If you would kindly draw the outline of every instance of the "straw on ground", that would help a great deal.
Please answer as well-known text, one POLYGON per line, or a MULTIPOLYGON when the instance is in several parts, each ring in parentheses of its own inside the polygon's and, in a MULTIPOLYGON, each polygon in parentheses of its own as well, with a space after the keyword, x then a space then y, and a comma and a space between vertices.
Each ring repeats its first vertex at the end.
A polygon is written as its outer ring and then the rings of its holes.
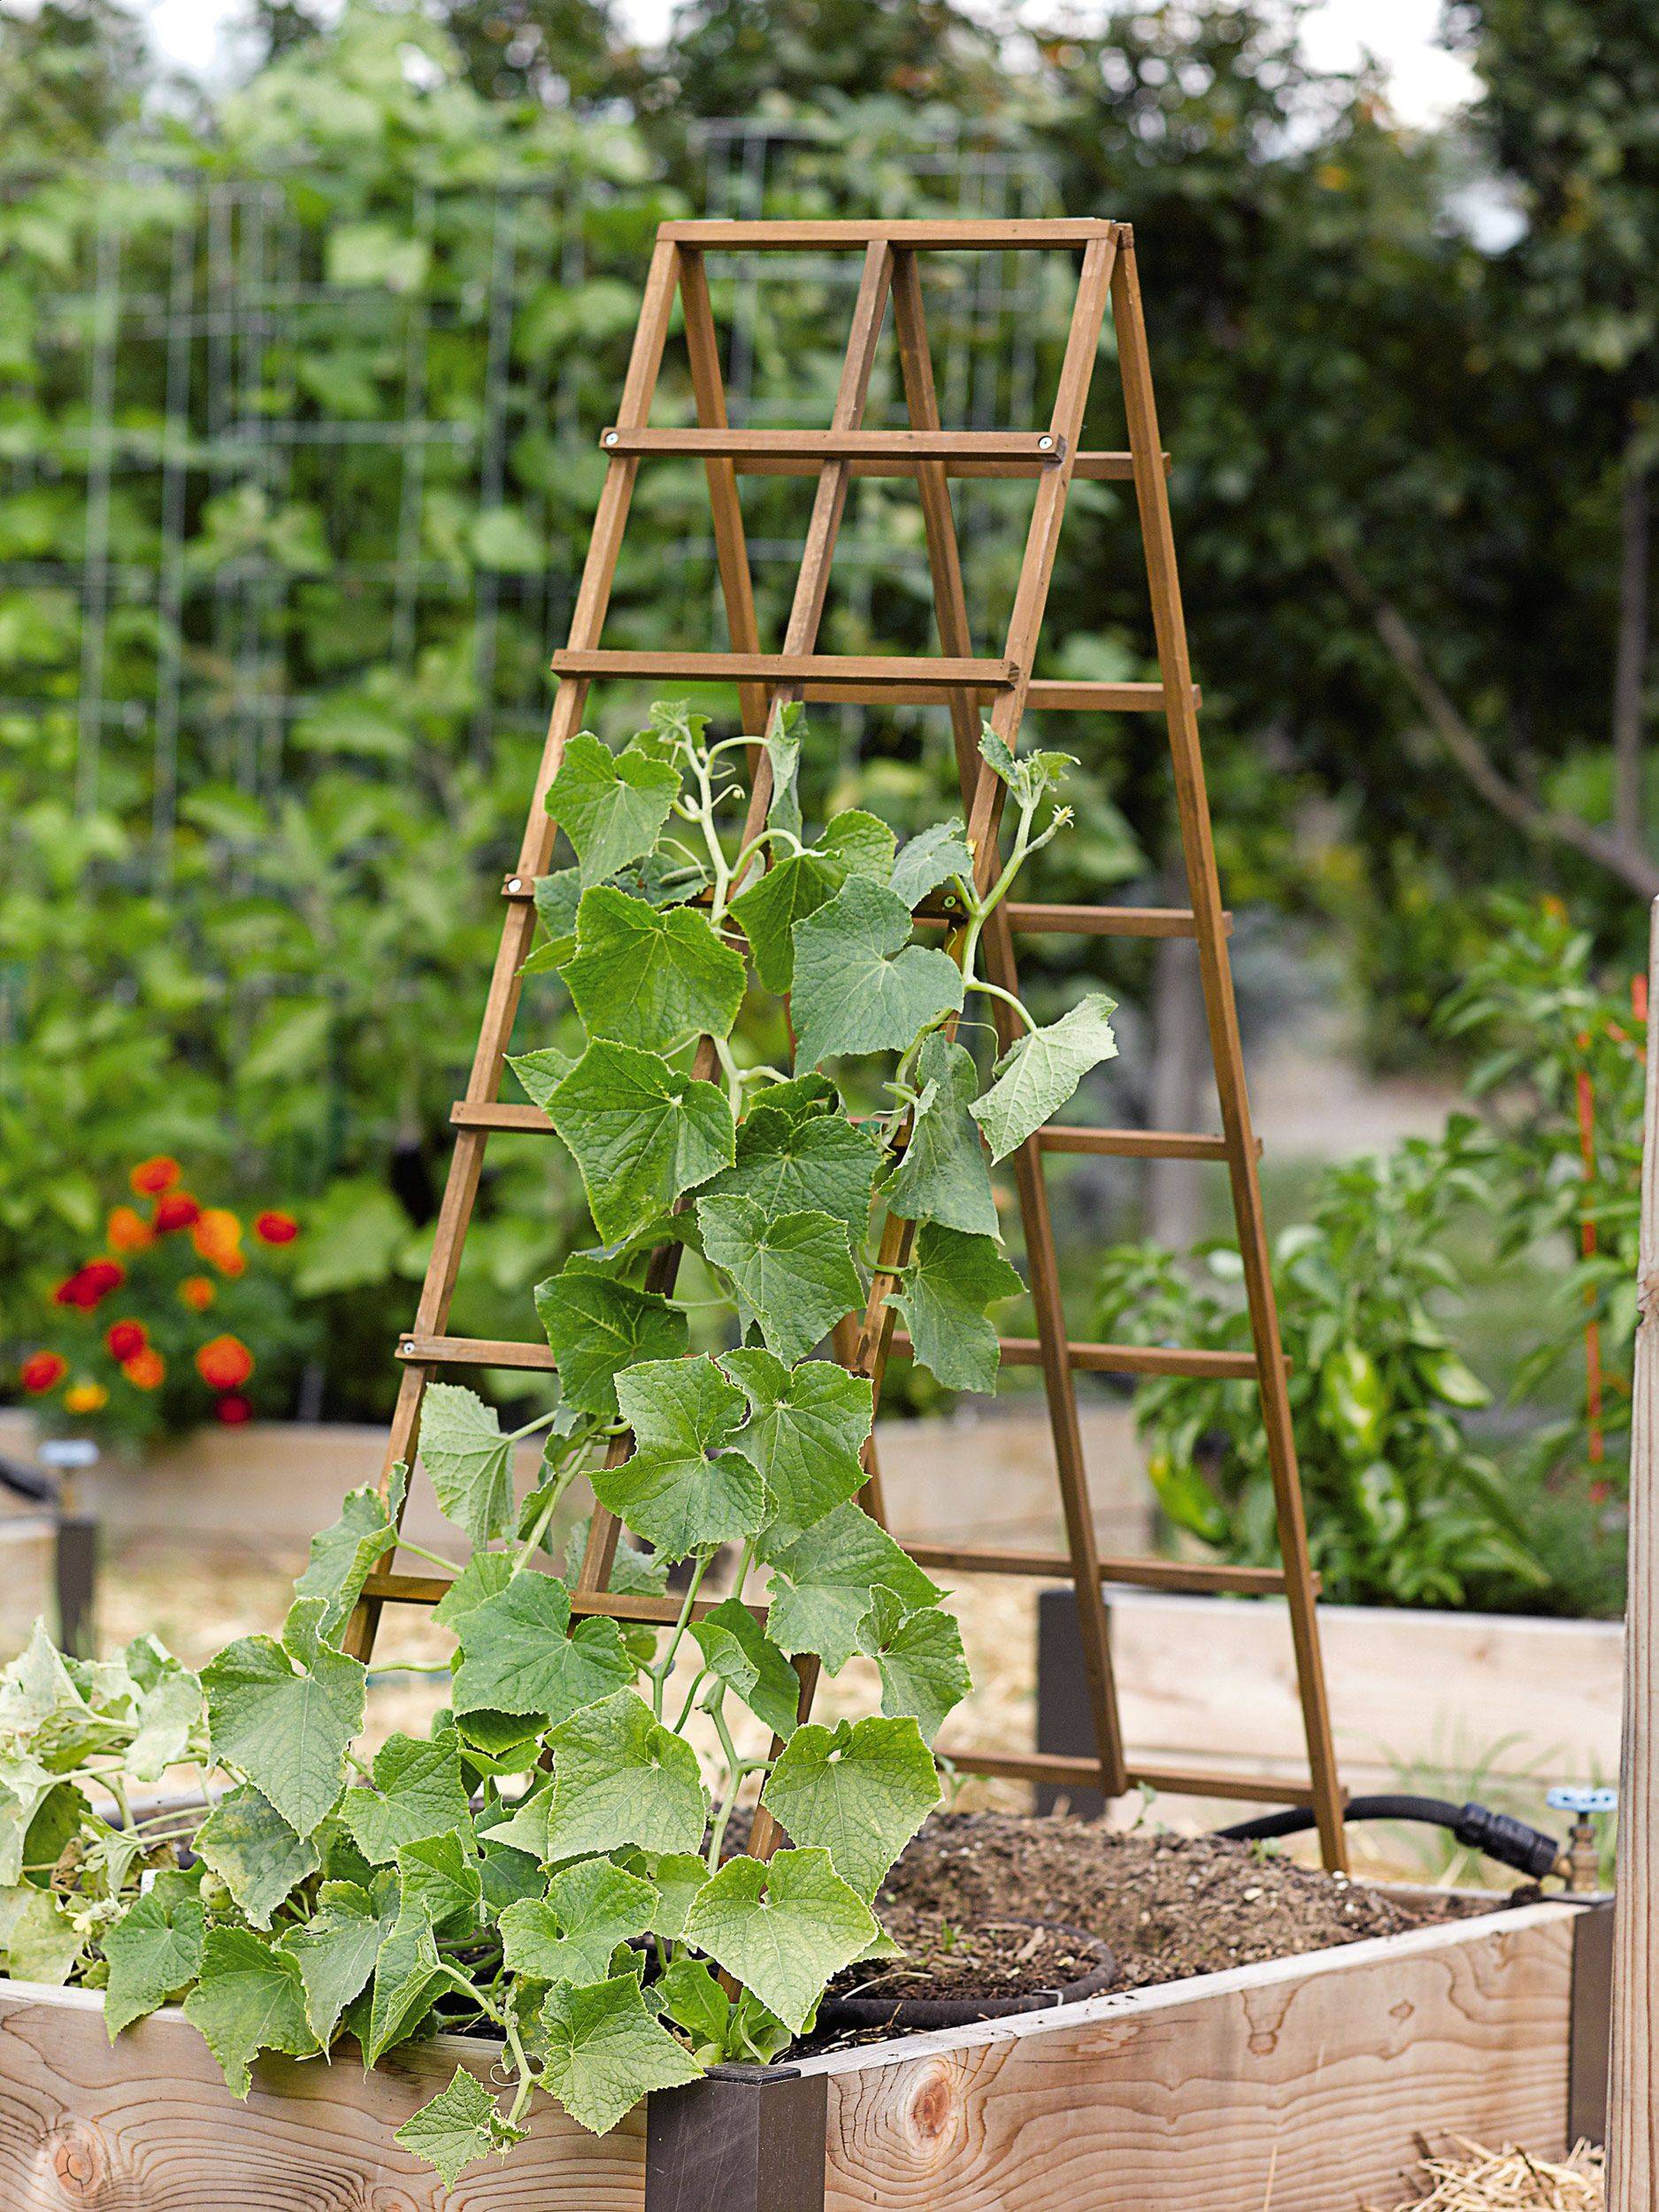
POLYGON ((1547 2161, 1509 2146, 1496 2151, 1456 2139, 1447 2155, 1425 2158, 1417 2176, 1420 2192, 1395 2208, 1394 2212, 1601 2212, 1605 2203, 1604 2163, 1601 2151, 1580 2141, 1563 2163, 1547 2161))

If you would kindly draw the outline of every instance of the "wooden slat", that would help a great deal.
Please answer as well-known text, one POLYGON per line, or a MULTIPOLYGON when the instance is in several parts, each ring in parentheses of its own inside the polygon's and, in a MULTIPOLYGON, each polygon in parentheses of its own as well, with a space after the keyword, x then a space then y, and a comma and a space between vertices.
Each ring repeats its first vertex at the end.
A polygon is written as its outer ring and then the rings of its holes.
POLYGON ((1133 1785, 1168 1794, 1200 1796, 1307 1807, 1314 1803, 1315 1791, 1310 1783, 1291 1780, 1281 1776, 1241 1774, 1232 1770, 1160 1768, 1132 1763, 1129 1777, 1133 1785))
MULTIPOLYGON (((1048 432, 961 432, 867 429, 841 432, 805 428, 611 428, 602 433, 600 443, 607 452, 643 457, 671 455, 733 458, 776 456, 802 459, 811 470, 825 460, 904 463, 912 468, 918 460, 948 464, 961 459, 1027 461, 1035 473, 1063 457, 1059 442, 1048 432)), ((1125 455, 1125 475, 1130 474, 1130 457, 1125 455)))
POLYGON ((1280 1551, 1288 1578, 1286 1594, 1322 1855, 1327 1869, 1341 1870, 1348 1862, 1333 1736, 1315 1611, 1305 1513, 1282 1353, 1271 1256, 1232 975, 1221 919, 1223 903, 1211 825, 1165 474, 1133 239, 1125 238, 1113 272, 1112 308, 1130 449, 1136 457, 1135 490, 1158 662, 1168 696, 1167 726, 1189 902, 1196 918, 1200 971, 1222 1125, 1228 1140, 1231 1194, 1256 1361, 1280 1551))
MULTIPOLYGON (((1194 1348, 1144 1347, 1117 1343, 1072 1340, 1064 1346, 1071 1367, 1080 1371, 1150 1375, 1175 1375, 1203 1379, 1251 1379, 1257 1374, 1255 1354, 1194 1348)), ((1002 1363, 1010 1366, 1040 1366, 1043 1360, 1042 1340, 1037 1338, 1002 1338, 999 1341, 1002 1363)), ((911 1356, 914 1350, 908 1334, 895 1332, 893 1340, 894 1352, 911 1356)))
POLYGON ((450 1124, 458 1127, 529 1133, 553 1134, 552 1125, 543 1110, 527 1102, 487 1102, 459 1101, 451 1105, 450 1124))
MULTIPOLYGON (((949 476, 957 479, 1026 479, 1040 475, 1054 457, 1044 452, 1038 459, 965 457, 947 463, 949 476)), ((1073 457, 1073 474, 1094 480, 1130 480, 1133 476, 1133 457, 1126 453, 1101 450, 1082 450, 1073 457)), ((732 463, 739 473, 764 476, 795 476, 812 473, 812 463, 795 455, 757 452, 732 463)), ((926 464, 913 458, 855 459, 849 465, 855 478, 918 478, 926 464)), ((1171 465, 1169 454, 1162 457, 1166 473, 1171 465)))
POLYGON ((1125 227, 1109 219, 1014 219, 1002 221, 910 219, 886 220, 733 220, 703 219, 666 222, 659 227, 658 237, 708 250, 780 251, 806 250, 850 250, 876 244, 926 250, 994 250, 1075 247, 1114 240, 1125 227))
MULTIPOLYGON (((1291 1806, 1310 1805, 1313 1793, 1310 1785, 1276 1776, 1241 1774, 1227 1770, 1162 1769, 1139 1766, 1132 1759, 1125 1770, 1127 1785, 1168 1793, 1291 1806)), ((999 1753, 974 1747, 937 1746, 938 1756, 961 1770, 989 1777, 1093 1789, 1101 1787, 1101 1768, 1095 1758, 1041 1753, 999 1753)))
MULTIPOLYGON (((670 1626, 680 1621, 684 1600, 671 1594, 664 1596, 572 1589, 572 1614, 670 1626)), ((449 1577, 382 1571, 371 1575, 365 1586, 366 1595, 380 1601, 435 1607, 453 1586, 449 1577)), ((718 1598, 695 1601, 690 1617, 700 1620, 723 1601, 718 1598)), ((765 1607, 749 1607, 760 1618, 764 1619, 765 1607)))
POLYGON ((49 1987, 9 1979, 0 1984, 0 2032, 6 2055, 0 2083, 0 2206, 11 2212, 502 2212, 517 2204, 545 2212, 643 2212, 647 2113, 643 2101, 603 2137, 586 2133, 552 2097, 539 2094, 524 2112, 511 2168, 478 2167, 453 2189, 394 2137, 462 2069, 497 2096, 504 2071, 503 2046, 469 2034, 414 2037, 370 2070, 339 2048, 333 2062, 259 2055, 245 2098, 233 2093, 199 2029, 173 2005, 134 2024, 111 2042, 102 1990, 49 1987))
POLYGON ((1650 909, 1649 998, 1637 1279, 1638 1322, 1633 1356, 1630 1473, 1629 1577, 1624 1675, 1607 2138, 1609 2212, 1647 2212, 1659 2197, 1659 901, 1650 909))
POLYGON ((495 1367, 522 1371, 557 1372, 557 1363, 549 1345, 506 1340, 487 1340, 411 1333, 399 1338, 396 1356, 408 1365, 495 1367))
MULTIPOLYGON (((441 1333, 446 1322, 483 1168, 486 1143, 483 1132, 462 1131, 454 1147, 416 1312, 415 1329, 426 1333, 441 1333)), ((468 1099, 488 1102, 496 1098, 520 995, 522 966, 535 929, 534 910, 524 903, 510 909, 503 925, 466 1087, 468 1099)), ((603 632, 639 464, 618 458, 607 465, 570 627, 569 640, 578 646, 596 645, 603 632)), ((631 426, 648 419, 661 366, 678 280, 678 252, 660 238, 653 253, 618 410, 618 421, 631 426)), ((549 867, 557 828, 545 803, 569 740, 581 726, 588 687, 580 681, 562 686, 554 700, 517 861, 517 879, 528 881, 549 867)), ((380 1486, 386 1492, 396 1465, 412 1463, 417 1449, 425 1371, 411 1364, 403 1374, 388 1433, 380 1486)), ((379 1601, 365 1598, 355 1607, 342 1640, 350 1655, 366 1659, 373 1647, 379 1601)))
POLYGON ((1060 2008, 837 2052, 803 2062, 803 2072, 827 2076, 829 2126, 823 2212, 1349 2212, 1398 2204, 1425 2139, 1522 2144, 1546 2159, 1563 2154, 1571 2009, 1572 1908, 1552 1902, 1103 1997, 1060 2008))
POLYGON ((985 659, 964 661, 901 657, 822 655, 805 649, 771 654, 562 649, 552 656, 552 671, 562 677, 663 681, 762 683, 777 687, 798 686, 810 681, 830 691, 845 684, 881 691, 889 682, 936 693, 967 683, 1002 690, 1016 680, 1011 663, 985 659))
MULTIPOLYGON (((1284 1590, 1285 1578, 1280 1570, 1103 1555, 1097 1562, 1102 1583, 1197 1594, 1279 1594, 1284 1590)), ((1068 1578, 1071 1571, 1069 1555, 977 1547, 905 1542, 910 1555, 923 1568, 948 1572, 983 1573, 1050 1580, 1068 1578)))
MULTIPOLYGON (((784 640, 785 655, 813 657, 828 593, 832 558, 849 488, 849 463, 832 459, 822 465, 784 640)), ((894 252, 887 242, 872 240, 867 245, 831 424, 833 430, 852 432, 862 426, 893 278, 894 252)), ((782 1832, 764 1805, 757 1809, 748 1842, 751 1855, 767 1860, 781 1840, 782 1832)), ((802 1653, 793 1660, 799 1685, 797 1709, 803 1721, 810 1714, 820 1666, 817 1656, 802 1653)), ((781 1748, 781 1740, 774 1734, 771 1749, 774 1757, 781 1748)), ((756 791, 762 787, 758 772, 754 779, 756 791)), ((774 712, 782 712, 781 697, 774 712)))
MULTIPOLYGON (((1015 933, 1035 934, 1068 934, 1147 938, 1194 938, 1197 933, 1192 910, 1180 908, 1098 907, 1010 901, 1002 909, 1015 933)), ((952 926, 960 918, 929 902, 918 910, 916 919, 923 925, 952 926)), ((1231 915, 1225 917, 1225 933, 1231 933, 1231 915)))
MULTIPOLYGON (((1103 683, 1035 680, 1029 688, 1027 705, 1033 710, 1098 713, 1164 711, 1165 704, 1162 685, 1144 682, 1103 683)), ((803 695, 807 701, 872 705, 936 705, 940 703, 934 687, 887 683, 878 686, 806 684, 803 695)), ((963 687, 974 708, 983 709, 995 703, 995 687, 963 687)))
POLYGON ((1037 1141, 1044 1151, 1064 1154, 1087 1154, 1110 1156, 1225 1161, 1225 1140, 1219 1135, 1135 1129, 1094 1128, 1051 1124, 1038 1132, 1037 1141))
MULTIPOLYGON (((1003 908, 1015 932, 1033 934, 1069 934, 1145 938, 1194 938, 1197 931, 1190 908, 1102 907, 1009 901, 1003 908)), ((919 907, 915 917, 920 926, 950 927, 961 923, 961 914, 948 912, 931 901, 919 907)), ((503 896, 526 902, 534 898, 534 879, 516 873, 503 883, 503 896)), ((1224 934, 1231 934, 1233 918, 1229 912, 1222 916, 1224 934)))
MULTIPOLYGON (((1087 1688, 1102 1784, 1111 1791, 1122 1781, 1124 1750, 1107 1616, 1098 1580, 1098 1554, 1073 1378, 1064 1344, 1065 1325, 1058 1268, 1039 1148, 1028 1142, 1018 1148, 1014 1164, 1033 1306, 1044 1346, 1042 1365, 1087 1688)), ((1008 632, 1007 650, 1023 672, 1026 698, 1072 466, 1066 463, 1044 477, 1038 489, 1008 632)), ((1112 248, 1096 244, 1085 256, 1049 426, 1057 449, 1068 454, 1080 440, 1093 357, 1099 349, 1112 248)), ((942 478, 923 488, 924 515, 941 641, 946 652, 972 649, 958 544, 948 488, 942 478)), ((972 703, 960 692, 951 698, 953 739, 964 815, 976 826, 975 879, 981 891, 999 866, 995 807, 986 810, 992 779, 980 754, 972 703)), ((931 424, 938 419, 919 273, 914 257, 905 256, 895 293, 902 370, 912 419, 931 424)), ((1001 910, 991 919, 985 942, 990 974, 1006 994, 1018 990, 1008 914, 1001 910)), ((994 703, 994 725, 1010 748, 1016 745, 1023 706, 1018 688, 994 703)), ((1008 1002, 996 1002, 998 1036, 1005 1048, 1010 1041, 1008 1002)))
MULTIPOLYGON (((731 649, 744 654, 761 650, 752 575, 735 473, 729 460, 711 456, 705 462, 712 526, 731 649)), ((699 424, 707 432, 726 427, 727 411, 718 338, 703 256, 692 250, 681 250, 680 282, 688 364, 699 424)), ((764 687, 747 684, 739 690, 745 731, 757 733, 766 726, 771 702, 764 687)))

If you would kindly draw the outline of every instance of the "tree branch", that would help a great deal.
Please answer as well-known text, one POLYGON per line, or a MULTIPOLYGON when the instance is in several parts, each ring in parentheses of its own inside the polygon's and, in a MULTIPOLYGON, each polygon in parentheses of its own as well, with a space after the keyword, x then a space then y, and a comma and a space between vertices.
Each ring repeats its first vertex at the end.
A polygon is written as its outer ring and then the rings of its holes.
POLYGON ((1643 714, 1649 644, 1649 531, 1648 479, 1644 442, 1640 429, 1633 427, 1621 462, 1619 611, 1613 690, 1614 828, 1620 841, 1630 849, 1640 850, 1643 819, 1642 771, 1643 714))
POLYGON ((1346 549, 1327 545, 1325 557, 1344 590, 1370 616, 1378 634, 1418 703, 1432 731, 1472 787, 1497 814, 1534 841, 1563 846, 1597 866, 1646 901, 1659 897, 1659 867, 1641 853, 1571 814, 1548 808, 1503 774, 1434 677, 1418 640, 1395 607, 1374 590, 1346 549))

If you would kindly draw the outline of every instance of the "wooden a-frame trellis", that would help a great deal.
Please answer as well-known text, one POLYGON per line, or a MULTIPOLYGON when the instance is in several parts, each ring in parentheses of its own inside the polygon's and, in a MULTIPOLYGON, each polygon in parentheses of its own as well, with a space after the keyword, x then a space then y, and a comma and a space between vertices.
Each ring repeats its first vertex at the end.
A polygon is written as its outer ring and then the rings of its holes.
MULTIPOLYGON (((991 979, 1015 990, 1014 938, 1028 932, 1193 939, 1200 964, 1222 1124, 1220 1135, 1048 1125, 1013 1156, 1038 1335, 1002 1343, 1003 1361, 1042 1367, 1068 1544, 1064 1555, 912 1545, 925 1568, 1071 1578, 1077 1601, 1098 1756, 1084 1758, 952 1748, 959 1769, 1119 1793, 1139 1784, 1176 1793, 1311 1804, 1327 1866, 1344 1864, 1342 1822, 1282 1354, 1214 850, 1133 240, 1128 227, 1103 219, 987 222, 673 222, 659 228, 617 421, 602 436, 608 464, 548 733, 466 1094, 452 1109, 457 1141, 413 1329, 397 1345, 403 1369, 386 1465, 414 1458, 423 1387, 434 1371, 453 1367, 552 1368, 546 1345, 456 1338, 443 1333, 490 1132, 551 1130, 540 1108, 497 1100, 535 918, 533 880, 549 867, 557 832, 544 798, 596 678, 736 684, 748 731, 761 732, 791 700, 948 703, 979 887, 995 879, 1003 785, 979 759, 980 715, 1013 748, 1025 709, 1162 712, 1166 718, 1190 904, 1178 909, 1003 904, 986 934, 991 979), (1042 1163, 1045 1151, 1221 1160, 1228 1166, 1251 1321, 1252 1349, 1238 1352, 1078 1342, 1067 1337, 1042 1163), (1075 1370, 1253 1378, 1260 1384, 1283 1564, 1275 1571, 1101 1556, 1095 1542, 1073 1380, 1075 1370), (1209 1592, 1282 1593, 1287 1602, 1309 1755, 1309 1780, 1148 1768, 1126 1757, 1115 1693, 1103 1583, 1209 1592), (1051 417, 1045 431, 959 434, 940 426, 918 257, 926 251, 1067 249, 1081 257, 1079 283, 1051 417), (705 254, 793 250, 862 252, 862 276, 829 429, 735 430, 728 427, 705 254), (1134 484, 1162 681, 1156 683, 1045 682, 1033 677, 1034 655, 1069 488, 1076 476, 1134 484), (638 468, 653 454, 704 460, 731 651, 607 651, 600 641, 638 468), (816 649, 835 541, 853 475, 910 477, 919 490, 942 657, 830 657, 816 649), (1034 503, 1004 648, 996 658, 973 656, 949 485, 950 475, 1035 478, 1034 503), (781 651, 762 651, 738 492, 738 472, 816 475, 815 497, 781 651), (1127 429, 1126 451, 1079 451, 1087 396, 1108 312, 1115 326, 1127 429), (652 430, 649 418, 678 294, 699 427, 652 430), (868 431, 862 419, 889 302, 910 428, 868 431)), ((910 1225, 889 1217, 862 1328, 840 1332, 836 1355, 879 1386, 895 1337, 887 1295, 909 1248, 910 1225)), ((618 1527, 596 1510, 573 1597, 572 1613, 669 1623, 680 1601, 609 1592, 618 1527)), ((385 1602, 435 1603, 448 1585, 439 1578, 392 1572, 383 1559, 350 1623, 348 1647, 366 1658, 385 1602)), ((748 834, 761 826, 771 792, 767 757, 752 749, 748 834)), ((672 1284, 680 1247, 656 1252, 646 1280, 659 1290, 672 1284)), ((918 920, 949 931, 949 900, 935 895, 918 920)), ((880 1480, 872 1446, 864 1503, 881 1517, 880 1480)), ((764 1855, 776 1834, 761 1814, 749 1847, 764 1855)), ((817 1663, 800 1662, 803 1708, 810 1701, 817 1663)), ((705 1040, 695 1072, 712 1073, 713 1050, 705 1040)), ((1010 1010, 995 1002, 1006 1046, 1010 1010)))

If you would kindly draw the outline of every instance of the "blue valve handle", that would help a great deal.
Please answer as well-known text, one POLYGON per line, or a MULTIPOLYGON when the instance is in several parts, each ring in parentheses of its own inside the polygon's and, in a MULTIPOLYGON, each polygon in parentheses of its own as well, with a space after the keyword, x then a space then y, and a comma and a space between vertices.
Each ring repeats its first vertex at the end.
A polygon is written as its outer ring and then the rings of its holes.
POLYGON ((1618 1793, 1615 1787, 1556 1786, 1547 1792, 1547 1803, 1552 1809, 1565 1810, 1581 1816, 1610 1813, 1617 1809, 1618 1793))

